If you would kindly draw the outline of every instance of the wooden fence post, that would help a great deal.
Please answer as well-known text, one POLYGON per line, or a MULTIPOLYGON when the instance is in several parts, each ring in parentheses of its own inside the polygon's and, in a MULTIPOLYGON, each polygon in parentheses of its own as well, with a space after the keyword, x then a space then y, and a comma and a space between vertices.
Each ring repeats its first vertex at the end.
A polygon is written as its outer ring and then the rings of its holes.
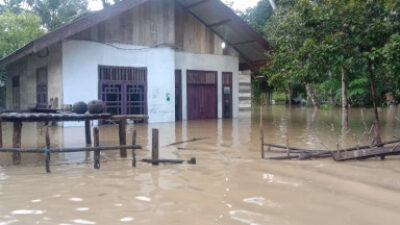
MULTIPOLYGON (((100 169, 100 150, 95 150, 94 153, 94 168, 96 169, 100 169)), ((93 127, 94 143, 94 147, 99 147, 99 130, 96 126, 94 129, 93 127)))
POLYGON ((50 143, 49 128, 49 124, 48 124, 44 126, 45 130, 45 142, 46 144, 45 149, 46 165, 46 172, 48 173, 52 172, 50 170, 50 150, 49 152, 50 147, 50 143))
POLYGON ((86 146, 88 147, 92 145, 91 136, 90 124, 90 120, 85 120, 85 130, 86 146))
MULTIPOLYGON (((13 147, 16 148, 21 148, 21 138, 22 122, 14 122, 13 125, 13 147)), ((21 163, 21 153, 19 152, 13 152, 13 161, 14 165, 17 165, 21 163)))
POLYGON ((261 144, 260 148, 261 154, 261 158, 263 159, 265 158, 264 145, 264 136, 263 119, 263 105, 261 105, 260 110, 260 140, 261 144))
POLYGON ((2 122, 0 119, 0 148, 4 147, 3 146, 2 130, 2 122))
MULTIPOLYGON (((132 167, 136 167, 136 149, 132 149, 132 167)), ((134 128, 132 135, 132 145, 135 146, 136 144, 136 131, 134 128)))
POLYGON ((157 129, 152 129, 152 155, 153 165, 157 165, 160 164, 156 161, 159 160, 159 130, 157 129))
MULTIPOLYGON (((120 119, 119 128, 119 137, 121 147, 126 145, 126 119, 120 119)), ((125 149, 121 149, 120 151, 120 155, 122 158, 126 158, 127 156, 127 150, 125 149)))

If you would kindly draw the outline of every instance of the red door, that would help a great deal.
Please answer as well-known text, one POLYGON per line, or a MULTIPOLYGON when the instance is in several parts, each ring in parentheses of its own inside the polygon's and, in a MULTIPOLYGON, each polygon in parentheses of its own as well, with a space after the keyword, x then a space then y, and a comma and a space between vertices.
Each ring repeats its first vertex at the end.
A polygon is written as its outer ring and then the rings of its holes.
POLYGON ((217 72, 211 71, 187 71, 187 105, 188 119, 191 120, 209 119, 213 119, 217 118, 218 114, 217 107, 217 72))

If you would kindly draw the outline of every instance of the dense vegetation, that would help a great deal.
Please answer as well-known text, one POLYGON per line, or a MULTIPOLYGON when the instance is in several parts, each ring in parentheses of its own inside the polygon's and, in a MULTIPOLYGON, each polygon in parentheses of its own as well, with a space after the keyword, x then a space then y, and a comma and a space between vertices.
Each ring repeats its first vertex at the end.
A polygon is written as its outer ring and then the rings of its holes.
MULTIPOLYGON (((275 1, 277 8, 271 13, 268 0, 261 0, 257 7, 246 12, 243 17, 275 47, 269 54, 271 61, 262 71, 267 79, 269 85, 277 92, 298 93, 306 97, 308 87, 308 96, 317 102, 324 101, 332 103, 342 102, 344 106, 349 104, 355 106, 368 106, 373 104, 371 89, 371 84, 375 84, 377 105, 384 105, 395 100, 400 101, 400 2, 396 0, 284 0, 275 1), (303 87, 300 93, 298 87, 303 87)), ((292 97, 298 97, 292 93, 292 97)))

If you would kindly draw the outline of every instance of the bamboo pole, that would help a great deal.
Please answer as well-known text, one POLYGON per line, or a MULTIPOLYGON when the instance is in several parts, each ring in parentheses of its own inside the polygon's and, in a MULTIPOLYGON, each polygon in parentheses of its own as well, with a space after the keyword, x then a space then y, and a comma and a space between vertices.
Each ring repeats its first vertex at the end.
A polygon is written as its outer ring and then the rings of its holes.
POLYGON ((45 146, 46 168, 46 172, 48 173, 52 172, 50 170, 50 150, 49 152, 50 146, 50 141, 49 128, 49 124, 47 124, 47 126, 46 124, 44 128, 45 130, 45 140, 46 146, 45 146))
MULTIPOLYGON (((122 146, 126 145, 126 119, 120 119, 119 128, 119 137, 120 145, 122 146)), ((127 157, 127 153, 126 149, 120 149, 120 155, 122 158, 126 158, 127 157)))
MULTIPOLYGON (((136 150, 134 149, 132 149, 132 167, 136 167, 136 150)), ((134 129, 132 133, 132 146, 135 146, 136 144, 136 139, 137 133, 136 135, 136 130, 134 129)))
MULTIPOLYGON (((119 146, 91 147, 68 148, 52 148, 48 150, 52 153, 71 153, 89 151, 93 151, 97 150, 104 151, 118 150, 122 148, 123 149, 142 149, 142 147, 138 145, 133 146, 131 145, 128 145, 124 146, 119 146)), ((44 153, 45 151, 44 149, 34 148, 0 148, 0 152, 11 152, 32 153, 44 153)))
POLYGON ((152 155, 153 165, 158 165, 159 155, 159 130, 157 129, 153 129, 152 132, 152 155))
MULTIPOLYGON (((22 122, 14 122, 13 125, 13 147, 19 149, 21 148, 21 136, 22 126, 22 122)), ((17 151, 13 152, 13 161, 14 165, 17 165, 21 163, 21 153, 17 151)))
POLYGON ((263 119, 263 105, 261 105, 260 110, 260 119, 259 124, 260 122, 260 135, 261 149, 260 147, 261 154, 261 158, 263 159, 265 158, 264 145, 264 136, 263 119))
MULTIPOLYGON (((94 168, 96 169, 100 169, 100 150, 95 150, 94 153, 94 168)), ((96 126, 94 129, 93 127, 94 143, 94 147, 99 147, 99 130, 96 126)))

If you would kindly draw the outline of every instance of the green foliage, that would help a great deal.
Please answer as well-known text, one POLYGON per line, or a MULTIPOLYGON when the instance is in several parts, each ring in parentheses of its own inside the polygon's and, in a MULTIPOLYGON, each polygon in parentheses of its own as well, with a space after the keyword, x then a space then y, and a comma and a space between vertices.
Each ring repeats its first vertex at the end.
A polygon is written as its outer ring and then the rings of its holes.
POLYGON ((44 27, 50 31, 54 30, 65 24, 70 22, 82 15, 86 13, 87 11, 88 0, 71 0, 67 1, 63 0, 34 0, 32 5, 35 12, 41 17, 44 27))
POLYGON ((0 16, 0 58, 4 57, 17 49, 21 47, 33 39, 44 33, 40 28, 40 18, 33 13, 24 10, 20 14, 16 14, 10 11, 3 12, 0 16))
POLYGON ((350 103, 354 105, 369 105, 371 101, 369 78, 369 73, 366 62, 366 56, 371 59, 373 66, 373 73, 375 77, 378 100, 383 105, 385 93, 391 92, 399 99, 400 63, 400 2, 395 0, 328 0, 320 1, 298 0, 280 0, 272 17, 268 20, 264 29, 267 38, 274 47, 273 51, 269 53, 270 63, 263 71, 269 82, 276 90, 283 90, 293 85, 303 85, 307 83, 317 84, 316 90, 320 100, 326 100, 330 98, 341 100, 341 73, 343 69, 347 83, 350 103))
POLYGON ((260 0, 256 6, 257 7, 247 9, 243 12, 239 12, 240 16, 255 30, 260 33, 264 35, 264 30, 263 28, 268 20, 272 15, 273 14, 273 10, 269 2, 269 0, 260 0))

